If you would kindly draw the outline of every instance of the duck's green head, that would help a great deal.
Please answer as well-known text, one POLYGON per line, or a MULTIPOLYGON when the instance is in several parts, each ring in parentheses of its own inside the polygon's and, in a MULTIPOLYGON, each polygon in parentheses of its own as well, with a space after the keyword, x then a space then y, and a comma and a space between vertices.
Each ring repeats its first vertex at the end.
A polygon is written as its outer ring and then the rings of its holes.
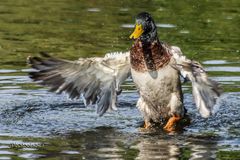
POLYGON ((157 28, 155 24, 153 19, 149 13, 145 12, 140 12, 136 17, 136 22, 134 32, 130 35, 130 39, 136 39, 140 38, 140 40, 144 41, 151 42, 157 39, 157 28))

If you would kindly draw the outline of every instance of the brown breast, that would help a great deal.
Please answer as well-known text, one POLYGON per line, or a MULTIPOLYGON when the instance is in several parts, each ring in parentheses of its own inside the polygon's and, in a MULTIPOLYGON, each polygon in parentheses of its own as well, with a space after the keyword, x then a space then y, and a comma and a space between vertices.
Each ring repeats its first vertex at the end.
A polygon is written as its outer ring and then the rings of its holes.
POLYGON ((154 71, 158 70, 169 63, 171 56, 167 48, 168 46, 162 44, 158 41, 155 41, 151 43, 145 44, 147 43, 143 44, 139 39, 137 40, 136 40, 130 51, 130 60, 132 68, 137 71, 141 72, 150 71, 154 71))

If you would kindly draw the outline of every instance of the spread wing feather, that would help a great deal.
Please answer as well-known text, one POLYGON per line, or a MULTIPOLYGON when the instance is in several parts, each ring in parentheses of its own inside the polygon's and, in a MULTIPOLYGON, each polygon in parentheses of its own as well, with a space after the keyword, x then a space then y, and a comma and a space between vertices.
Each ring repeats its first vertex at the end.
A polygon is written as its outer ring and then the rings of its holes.
POLYGON ((97 104, 97 113, 101 116, 108 110, 116 110, 116 104, 117 92, 119 92, 120 88, 119 86, 127 79, 130 74, 129 52, 123 53, 111 53, 102 58, 81 58, 76 61, 69 61, 61 59, 58 59, 48 55, 47 53, 42 52, 40 57, 28 57, 28 62, 35 71, 29 73, 30 77, 35 81, 38 81, 42 85, 50 86, 50 90, 59 94, 63 92, 68 93, 71 99, 77 99, 83 96, 85 105, 93 104, 97 104))
POLYGON ((217 82, 210 79, 208 77, 204 69, 199 62, 193 61, 186 58, 182 53, 179 47, 173 46, 171 48, 171 52, 176 62, 176 64, 172 66, 179 70, 182 76, 185 78, 189 79, 192 83, 192 87, 194 99, 198 110, 201 115, 206 118, 210 116, 214 110, 217 99, 220 95, 222 91, 222 90, 217 82))

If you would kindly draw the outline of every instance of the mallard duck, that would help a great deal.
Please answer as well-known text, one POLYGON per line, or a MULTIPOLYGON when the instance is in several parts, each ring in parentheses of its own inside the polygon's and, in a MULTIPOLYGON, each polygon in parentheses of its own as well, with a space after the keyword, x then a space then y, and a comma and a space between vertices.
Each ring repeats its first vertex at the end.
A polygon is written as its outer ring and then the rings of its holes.
POLYGON ((197 108, 202 117, 209 117, 212 113, 217 99, 220 95, 220 88, 217 82, 210 80, 200 63, 186 58, 181 51, 179 47, 168 45, 159 40, 157 33, 157 28, 151 15, 145 11, 137 15, 135 28, 130 37, 134 42, 130 50, 126 52, 107 53, 104 57, 80 58, 75 61, 71 61, 55 58, 45 53, 41 52, 41 57, 29 57, 27 62, 37 71, 29 72, 30 76, 34 81, 38 81, 42 85, 46 85, 50 87, 50 91, 53 91, 59 94, 63 92, 68 93, 71 99, 77 99, 82 97, 86 106, 96 104, 97 112, 101 117, 107 110, 116 110, 117 97, 121 92, 120 86, 130 75, 139 92, 140 97, 137 103, 138 108, 142 114, 144 119, 144 128, 149 129, 155 124, 159 124, 165 130, 170 132, 176 130, 176 124, 187 115, 183 103, 183 97, 180 76, 191 81, 193 94, 197 108))

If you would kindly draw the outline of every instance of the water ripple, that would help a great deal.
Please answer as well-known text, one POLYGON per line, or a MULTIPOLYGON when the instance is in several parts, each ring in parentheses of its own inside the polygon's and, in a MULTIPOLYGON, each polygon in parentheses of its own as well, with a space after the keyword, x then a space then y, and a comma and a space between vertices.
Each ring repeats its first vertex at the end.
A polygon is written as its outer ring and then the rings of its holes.
POLYGON ((204 70, 209 71, 217 71, 232 72, 240 72, 240 67, 225 66, 216 66, 212 67, 206 67, 206 69, 204 70))

